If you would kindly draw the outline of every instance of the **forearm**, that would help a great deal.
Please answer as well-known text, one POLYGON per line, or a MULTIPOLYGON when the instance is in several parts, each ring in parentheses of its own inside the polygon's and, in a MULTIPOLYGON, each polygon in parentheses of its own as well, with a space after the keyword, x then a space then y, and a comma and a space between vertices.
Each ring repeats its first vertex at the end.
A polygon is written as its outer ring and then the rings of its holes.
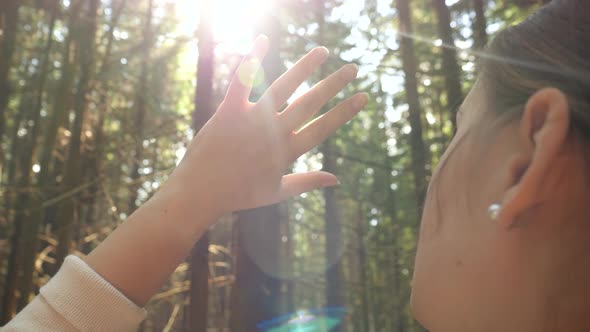
POLYGON ((203 197, 187 197, 186 193, 175 192, 176 185, 164 188, 120 225, 110 236, 88 255, 85 261, 100 275, 118 289, 137 305, 142 306, 157 292, 169 276, 189 253, 193 245, 219 216, 210 209, 203 197))

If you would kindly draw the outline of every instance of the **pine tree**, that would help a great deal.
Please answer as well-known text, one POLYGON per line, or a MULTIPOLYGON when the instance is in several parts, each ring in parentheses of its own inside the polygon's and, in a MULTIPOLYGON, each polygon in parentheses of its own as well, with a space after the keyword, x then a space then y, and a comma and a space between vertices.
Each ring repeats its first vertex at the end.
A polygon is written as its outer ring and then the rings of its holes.
MULTIPOLYGON (((90 82, 93 76, 95 53, 94 55, 96 29, 97 27, 97 13, 99 6, 99 0, 90 0, 87 4, 87 15, 84 15, 80 27, 80 54, 79 58, 80 76, 74 101, 74 111, 75 115, 72 127, 67 159, 64 166, 62 192, 66 193, 76 188, 79 184, 81 177, 80 161, 81 159, 81 141, 82 129, 88 101, 87 99, 90 92, 90 82)), ((68 253, 72 239, 75 220, 76 199, 73 197, 66 197, 59 205, 56 215, 56 232, 58 240, 58 245, 56 249, 56 266, 60 266, 68 253)))
POLYGON ((456 111, 463 101, 463 95, 461 85, 461 70, 458 62, 456 48, 454 41, 451 25, 451 17, 449 9, 444 0, 431 0, 438 20, 438 35, 442 42, 442 71, 445 79, 446 99, 447 112, 451 113, 451 118, 455 132, 456 130, 456 111))
POLYGON ((412 157, 412 171, 413 171, 417 205, 420 206, 424 200, 426 192, 427 186, 426 160, 428 160, 423 137, 422 112, 418 92, 416 54, 415 56, 413 40, 411 39, 413 32, 411 14, 409 4, 409 0, 395 0, 397 10, 400 29, 400 42, 401 60, 403 65, 405 94, 407 103, 409 108, 409 120, 411 128, 410 137, 410 146, 412 157))

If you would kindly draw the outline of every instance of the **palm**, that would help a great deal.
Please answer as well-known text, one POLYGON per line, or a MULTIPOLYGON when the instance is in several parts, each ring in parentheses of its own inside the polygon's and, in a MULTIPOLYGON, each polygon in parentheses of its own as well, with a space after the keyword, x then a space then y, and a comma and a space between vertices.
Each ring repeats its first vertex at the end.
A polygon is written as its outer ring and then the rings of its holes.
POLYGON ((268 47, 267 39, 258 39, 251 54, 242 63, 231 83, 225 98, 215 115, 203 128, 189 147, 185 164, 190 160, 207 160, 205 174, 223 174, 207 182, 211 189, 219 192, 227 204, 223 209, 228 211, 251 208, 271 204, 291 196, 318 188, 337 184, 335 175, 319 171, 297 174, 284 175, 290 165, 301 155, 319 144, 356 114, 366 103, 367 97, 363 94, 356 95, 343 102, 327 113, 307 123, 326 103, 356 77, 356 65, 347 65, 319 83, 312 89, 279 113, 280 110, 300 84, 308 78, 327 59, 327 49, 317 47, 272 84, 256 104, 248 101, 254 75, 268 47))

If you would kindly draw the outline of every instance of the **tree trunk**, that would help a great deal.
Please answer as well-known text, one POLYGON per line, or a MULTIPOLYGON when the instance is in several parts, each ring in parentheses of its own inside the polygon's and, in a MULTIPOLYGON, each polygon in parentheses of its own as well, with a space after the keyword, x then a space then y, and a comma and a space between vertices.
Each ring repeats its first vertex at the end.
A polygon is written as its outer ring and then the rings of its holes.
MULTIPOLYGON (((22 303, 28 303, 28 296, 32 279, 32 268, 28 267, 27 253, 32 250, 37 234, 35 230, 30 227, 30 213, 26 210, 31 208, 30 204, 30 196, 36 194, 26 191, 18 193, 15 205, 15 216, 14 221, 15 227, 12 239, 12 247, 5 285, 3 319, 7 319, 22 307, 22 303), (17 293, 14 292, 18 289, 20 295, 18 307, 16 307, 17 293)), ((39 134, 41 110, 46 81, 49 69, 50 55, 57 12, 53 11, 50 15, 49 30, 43 53, 44 55, 34 88, 31 116, 28 122, 32 123, 32 127, 28 128, 28 134, 23 145, 20 163, 21 175, 17 185, 21 188, 30 187, 33 183, 31 170, 34 158, 34 152, 39 134)), ((17 158, 16 153, 12 158, 17 158)), ((18 143, 14 140, 13 145, 18 143)))
MULTIPOLYGON (((29 296, 33 287, 33 274, 36 255, 38 248, 38 239, 39 223, 31 217, 34 213, 27 213, 25 217, 21 211, 28 207, 37 207, 29 203, 31 202, 30 197, 37 194, 35 193, 23 197, 24 203, 22 207, 17 207, 17 216, 22 216, 23 219, 17 218, 15 222, 23 222, 23 276, 21 282, 18 310, 22 309, 29 301, 29 296)), ((56 5, 50 15, 51 15, 47 40, 43 53, 45 57, 42 61, 35 101, 34 108, 33 128, 30 134, 30 140, 26 154, 27 161, 23 163, 24 170, 30 170, 32 166, 34 153, 34 148, 37 143, 37 137, 39 136, 40 120, 46 81, 49 69, 50 57, 53 40, 53 33, 55 26, 57 12, 59 8, 56 5)), ((25 173, 24 176, 31 178, 33 174, 25 173)), ((33 183, 30 179, 28 183, 33 183)))
MULTIPOLYGON (((68 151, 68 155, 65 163, 63 177, 62 192, 72 191, 79 182, 80 176, 81 137, 82 127, 87 106, 87 95, 89 92, 89 86, 94 70, 94 54, 97 12, 99 5, 99 0, 90 0, 88 3, 88 15, 81 20, 80 47, 80 70, 81 74, 79 79, 77 91, 74 102, 74 108, 75 116, 71 132, 71 138, 68 151)), ((57 236, 58 242, 56 250, 56 268, 54 272, 60 267, 69 251, 75 219, 75 209, 76 199, 73 197, 68 197, 63 199, 59 205, 56 215, 56 222, 57 228, 55 232, 57 236)))
MULTIPOLYGON (((0 27, 2 30, 2 42, 0 50, 0 142, 3 142, 6 121, 5 114, 12 89, 10 82, 10 69, 12 64, 13 56, 16 44, 16 40, 18 21, 18 11, 20 4, 20 0, 3 0, 2 9, 2 16, 0 16, 0 21, 4 24, 0 27)), ((0 143, 0 175, 4 162, 4 154, 0 143)))
POLYGON ((80 0, 71 1, 68 23, 68 34, 64 42, 64 47, 62 57, 62 71, 60 80, 57 89, 55 93, 56 97, 53 104, 51 116, 48 116, 48 122, 43 141, 44 143, 41 149, 39 161, 40 169, 38 180, 41 187, 48 186, 52 175, 51 164, 53 151, 55 147, 59 126, 64 123, 70 110, 71 104, 72 85, 74 80, 75 70, 75 65, 73 62, 76 45, 76 33, 79 22, 79 17, 82 4, 80 0))
POLYGON ((482 50, 487 45, 488 39, 487 33, 486 31, 487 23, 485 15, 485 0, 473 0, 473 6, 475 15, 472 23, 472 27, 474 42, 474 48, 477 50, 482 50))
POLYGON ((191 251, 190 262, 190 291, 189 295, 190 299, 190 304, 188 314, 188 321, 189 327, 188 331, 203 332, 207 332, 208 320, 207 322, 209 290, 208 284, 209 272, 209 251, 210 237, 208 231, 195 245, 191 251))
POLYGON ((148 67, 150 59, 151 48, 153 43, 152 22, 153 0, 149 0, 144 30, 143 43, 143 50, 139 83, 136 98, 136 105, 137 107, 134 125, 137 131, 135 137, 135 147, 132 165, 130 192, 128 207, 128 214, 131 214, 137 207, 136 201, 138 196, 138 191, 141 186, 141 181, 139 171, 143 163, 143 145, 145 126, 145 119, 147 112, 147 102, 146 100, 148 88, 148 67))
MULTIPOLYGON (((63 117, 67 114, 66 110, 68 109, 67 102, 73 78, 73 68, 70 62, 72 43, 72 31, 75 31, 76 26, 74 23, 79 13, 79 1, 72 1, 70 16, 68 27, 69 34, 64 43, 65 47, 64 51, 62 76, 56 96, 52 116, 48 116, 49 123, 42 142, 39 165, 40 169, 38 176, 37 185, 40 191, 37 195, 29 196, 26 204, 23 200, 20 204, 23 207, 17 207, 17 211, 21 211, 28 207, 33 209, 26 216, 20 215, 17 218, 17 227, 14 231, 18 233, 23 231, 22 223, 26 223, 25 230, 29 233, 27 241, 27 249, 18 260, 23 262, 24 272, 21 293, 25 294, 29 294, 32 287, 32 277, 37 250, 39 244, 38 233, 39 227, 43 221, 44 214, 41 206, 43 199, 50 196, 46 189, 51 185, 52 174, 49 169, 52 153, 56 139, 59 119, 63 117)), ((9 267, 9 272, 6 279, 11 279, 16 271, 9 267)), ((19 306, 22 307, 25 303, 26 297, 22 297, 19 306)), ((30 163, 27 163, 29 166, 24 165, 30 170, 30 163)), ((13 249, 17 243, 13 242, 13 249)), ((15 236, 20 239, 20 234, 15 236)), ((5 297, 10 295, 5 292, 5 297)))
POLYGON ((412 32, 412 27, 409 0, 395 0, 400 28, 401 33, 400 42, 401 58, 405 78, 404 87, 405 85, 406 98, 409 108, 409 120, 411 128, 410 138, 410 142, 412 158, 412 168, 414 175, 414 183, 416 192, 417 206, 421 206, 425 197, 427 186, 426 160, 428 160, 422 133, 422 112, 419 100, 418 89, 416 74, 417 67, 413 41, 411 40, 412 32))
MULTIPOLYGON (((294 249, 295 242, 293 239, 293 234, 290 227, 289 204, 286 202, 280 205, 280 227, 281 239, 286 239, 282 244, 280 254, 280 269, 283 271, 289 271, 292 267, 294 260, 294 249)), ((290 313, 295 311, 294 294, 294 285, 295 281, 290 279, 286 279, 282 281, 281 290, 281 305, 280 313, 290 313)))
MULTIPOLYGON (((215 112, 213 101, 213 92, 214 54, 215 46, 212 29, 211 20, 213 8, 212 1, 202 0, 200 4, 200 18, 198 30, 198 49, 199 55, 197 67, 197 79, 194 104, 195 108, 192 118, 192 123, 195 134, 203 127, 215 112)), ((197 243, 192 250, 189 263, 190 271, 190 305, 188 309, 188 331, 206 332, 208 324, 207 320, 209 287, 208 288, 209 268, 209 234, 207 231, 197 243)))
MULTIPOLYGON (((94 130, 94 150, 90 158, 90 173, 88 178, 91 181, 102 176, 103 171, 102 163, 104 156, 104 143, 105 139, 104 130, 104 121, 109 109, 108 96, 111 87, 108 73, 100 84, 100 95, 97 107, 98 113, 98 118, 94 130)), ((105 74, 110 72, 112 63, 111 55, 114 38, 114 30, 118 27, 120 18, 123 10, 126 5, 126 0, 119 0, 112 3, 114 10, 113 14, 106 37, 106 43, 105 52, 98 73, 105 74)), ((89 204, 89 209, 85 224, 91 224, 96 215, 96 202, 98 194, 100 191, 100 183, 96 183, 87 188, 90 195, 89 204)))
POLYGON ((234 245, 236 258, 236 276, 235 283, 232 289, 230 309, 230 331, 237 332, 258 331, 257 324, 271 319, 279 315, 280 302, 280 283, 275 274, 279 269, 280 262, 277 248, 281 247, 281 240, 277 228, 281 214, 277 205, 268 207, 239 212, 237 223, 233 225, 236 229, 236 241, 234 245))
POLYGON ((450 12, 444 0, 432 0, 438 20, 438 31, 439 37, 442 41, 442 71, 445 79, 446 97, 447 108, 451 115, 451 119, 454 131, 456 131, 456 111, 463 100, 463 95, 461 85, 461 70, 458 62, 456 48, 450 24, 451 20, 450 12))
MULTIPOLYGON (((386 199, 387 213, 391 221, 391 225, 387 233, 388 236, 385 243, 390 250, 387 254, 389 259, 387 264, 390 268, 390 276, 388 279, 392 286, 390 295, 393 301, 393 309, 391 313, 391 317, 394 325, 397 328, 393 331, 401 332, 406 330, 405 328, 403 310, 401 289, 399 265, 399 245, 398 241, 401 237, 399 233, 401 229, 400 225, 400 221, 397 214, 398 212, 395 193, 391 187, 394 180, 391 174, 393 170, 389 169, 387 177, 388 181, 386 190, 388 194, 386 199)), ((388 160, 387 164, 392 165, 394 161, 388 160)))
MULTIPOLYGON (((342 231, 340 213, 335 193, 335 187, 323 188, 323 193, 325 204, 325 252, 327 267, 325 276, 326 284, 325 294, 326 300, 326 306, 330 308, 345 306, 345 300, 343 296, 344 289, 343 284, 341 255, 342 251, 342 231)), ((320 147, 319 151, 323 154, 322 170, 331 173, 335 173, 336 163, 336 148, 329 137, 320 147)), ((325 0, 316 0, 316 14, 318 25, 318 43, 323 44, 326 38, 325 16, 327 15, 325 0)), ((340 332, 346 330, 342 324, 333 328, 332 332, 340 332)), ((325 76, 324 67, 320 68, 320 74, 322 78, 325 76)))
POLYGON ((10 150, 9 154, 11 157, 7 164, 6 177, 4 187, 9 189, 7 193, 5 190, 4 205, 6 213, 5 218, 8 220, 12 219, 13 204, 16 198, 17 193, 16 184, 17 179, 21 176, 22 170, 19 166, 22 159, 19 153, 22 148, 18 134, 21 124, 26 117, 27 111, 33 108, 33 98, 32 94, 35 87, 27 85, 23 89, 19 91, 20 96, 18 109, 15 116, 14 123, 10 136, 10 150))
MULTIPOLYGON (((275 274, 281 269, 280 257, 281 239, 281 218, 285 216, 281 211, 280 203, 266 207, 238 212, 238 221, 234 224, 236 237, 234 245, 236 258, 236 280, 231 292, 230 315, 230 330, 235 332, 248 331, 258 331, 257 324, 280 315, 281 299, 281 282, 275 274)), ((270 38, 270 50, 262 64, 265 75, 266 87, 279 77, 282 70, 282 63, 279 52, 281 27, 279 19, 275 17, 270 17, 258 28, 270 38)))
POLYGON ((365 241, 366 229, 366 222, 361 198, 359 197, 357 207, 357 237, 358 255, 359 267, 358 265, 361 293, 361 300, 362 306, 361 310, 362 316, 362 323, 363 331, 370 331, 369 304, 369 294, 368 271, 367 257, 365 241))
POLYGON ((18 275, 22 272, 21 268, 22 254, 22 247, 20 242, 23 230, 22 223, 15 222, 16 216, 16 202, 25 188, 21 188, 19 182, 25 173, 20 166, 23 160, 20 141, 18 135, 20 124, 28 117, 27 111, 33 108, 33 100, 34 88, 33 84, 29 84, 20 91, 21 96, 10 140, 11 144, 10 153, 11 158, 8 164, 7 171, 6 184, 10 189, 4 192, 5 217, 7 221, 12 220, 12 233, 10 236, 10 249, 6 266, 7 268, 5 279, 3 285, 3 293, 0 322, 1 325, 5 324, 14 314, 16 310, 16 302, 15 291, 18 286, 18 275))

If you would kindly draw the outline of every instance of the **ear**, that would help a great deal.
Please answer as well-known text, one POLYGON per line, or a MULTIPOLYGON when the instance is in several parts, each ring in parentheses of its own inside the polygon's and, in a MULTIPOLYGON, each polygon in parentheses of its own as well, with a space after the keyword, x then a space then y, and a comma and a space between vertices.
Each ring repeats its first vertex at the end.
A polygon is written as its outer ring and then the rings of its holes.
POLYGON ((530 97, 524 109, 519 128, 519 137, 523 147, 510 161, 508 178, 508 182, 502 200, 502 207, 497 219, 504 227, 509 228, 513 226, 519 216, 539 203, 543 198, 540 194, 547 179, 551 174, 551 170, 559 156, 564 145, 569 131, 570 113, 567 98, 561 91, 553 88, 546 88, 538 91, 530 97))

